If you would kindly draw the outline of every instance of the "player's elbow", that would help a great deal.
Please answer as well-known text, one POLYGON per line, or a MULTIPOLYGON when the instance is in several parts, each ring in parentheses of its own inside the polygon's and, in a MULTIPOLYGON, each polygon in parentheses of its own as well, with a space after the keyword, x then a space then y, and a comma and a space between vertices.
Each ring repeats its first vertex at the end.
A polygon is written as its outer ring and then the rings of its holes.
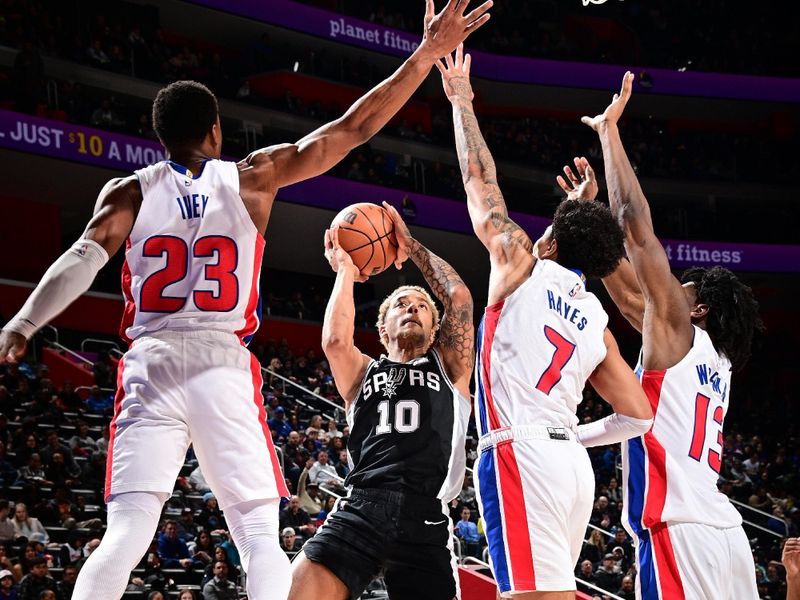
POLYGON ((459 282, 451 287, 448 291, 448 295, 450 303, 453 307, 458 307, 463 310, 465 307, 471 311, 473 306, 473 299, 470 290, 463 282, 459 282))
POLYGON ((349 348, 353 343, 352 337, 349 338, 335 331, 323 331, 322 341, 321 345, 323 350, 327 356, 342 352, 344 350, 349 348))

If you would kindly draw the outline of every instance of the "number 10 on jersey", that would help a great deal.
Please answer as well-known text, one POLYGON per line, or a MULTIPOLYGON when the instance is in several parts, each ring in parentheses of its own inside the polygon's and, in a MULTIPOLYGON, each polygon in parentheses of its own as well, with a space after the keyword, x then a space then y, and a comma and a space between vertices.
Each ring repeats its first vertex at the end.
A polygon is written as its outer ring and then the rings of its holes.
POLYGON ((419 429, 420 415, 420 404, 415 400, 398 400, 394 406, 394 411, 391 411, 390 400, 383 400, 378 404, 377 409, 379 417, 379 422, 375 430, 376 435, 380 435, 391 433, 392 429, 399 433, 410 433, 419 429))

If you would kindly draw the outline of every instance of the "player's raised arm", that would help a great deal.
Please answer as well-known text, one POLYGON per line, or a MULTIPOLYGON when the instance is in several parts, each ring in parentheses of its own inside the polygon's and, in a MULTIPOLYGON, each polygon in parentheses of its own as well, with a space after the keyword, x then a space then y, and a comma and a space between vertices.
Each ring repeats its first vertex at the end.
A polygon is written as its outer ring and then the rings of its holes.
POLYGON ((782 555, 782 561, 786 571, 787 593, 786 600, 800 600, 800 538, 795 537, 786 540, 782 555))
POLYGON ((520 253, 531 254, 533 244, 528 236, 509 216, 503 196, 498 184, 496 166, 493 158, 482 135, 473 107, 473 92, 469 77, 472 56, 463 54, 463 46, 458 46, 454 58, 449 54, 445 57, 444 64, 437 60, 437 67, 441 72, 443 86, 448 99, 452 103, 456 146, 462 177, 468 200, 469 213, 475 233, 490 253, 493 268, 509 263, 520 253))
POLYGON ((96 203, 94 215, 82 236, 60 257, 50 267, 24 305, 0 333, 0 363, 15 362, 24 355, 27 342, 35 333, 58 315, 89 289, 98 272, 119 248, 127 237, 134 223, 137 204, 141 197, 140 189, 135 177, 110 180, 100 193, 96 203))
POLYGON ((369 140, 400 110, 427 76, 435 61, 451 51, 461 42, 488 21, 492 0, 488 0, 468 13, 469 1, 450 0, 440 13, 434 14, 434 0, 427 0, 422 43, 394 74, 375 87, 353 104, 342 117, 321 127, 295 143, 274 146, 255 152, 248 157, 247 162, 268 161, 274 166, 270 178, 278 188, 322 174, 337 164, 353 149, 369 140))
POLYGON ((684 356, 691 346, 693 335, 691 321, 686 318, 688 303, 680 284, 672 274, 666 253, 654 232, 649 206, 622 144, 617 124, 631 95, 634 74, 627 72, 623 79, 622 88, 603 113, 592 118, 583 116, 582 122, 593 128, 599 135, 604 155, 606 180, 611 210, 617 216, 626 234, 626 249, 648 308, 642 326, 652 343, 646 345, 643 356, 648 368, 661 369, 673 366, 684 356))
MULTIPOLYGON (((617 307, 625 318, 637 331, 641 332, 644 313, 644 297, 633 267, 627 259, 623 258, 614 272, 602 279, 603 284, 617 307)), ((564 176, 557 176, 557 183, 566 194, 568 199, 573 199, 590 202, 595 201, 599 191, 599 186, 593 169, 585 157, 574 157, 575 171, 568 165, 563 168, 564 176)))
POLYGON ((606 328, 604 335, 604 341, 606 345, 606 356, 590 377, 589 381, 602 398, 612 406, 614 414, 597 421, 584 425, 578 425, 577 438, 582 445, 589 447, 617 443, 646 433, 652 425, 653 413, 645 393, 638 380, 621 355, 617 344, 611 332, 606 328))
POLYGON ((338 244, 338 235, 336 230, 325 230, 325 255, 332 267, 338 273, 325 313, 322 332, 322 347, 330 366, 339 393, 345 401, 346 407, 354 400, 371 358, 361 353, 354 343, 354 330, 355 310, 353 287, 355 282, 364 280, 351 258, 338 244))
POLYGON ((403 260, 405 252, 422 273, 433 293, 445 308, 439 331, 437 346, 445 363, 451 381, 459 387, 464 395, 468 396, 469 379, 474 365, 474 339, 473 300, 468 287, 451 265, 431 251, 413 237, 405 223, 395 208, 384 201, 384 206, 392 217, 396 234, 401 251, 398 256, 398 260, 403 260))

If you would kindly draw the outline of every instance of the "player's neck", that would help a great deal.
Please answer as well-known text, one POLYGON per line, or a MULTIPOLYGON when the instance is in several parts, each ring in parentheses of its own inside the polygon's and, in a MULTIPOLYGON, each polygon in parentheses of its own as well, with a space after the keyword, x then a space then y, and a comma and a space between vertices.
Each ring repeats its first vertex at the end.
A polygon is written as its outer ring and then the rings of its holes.
POLYGON ((406 342, 407 345, 401 344, 401 340, 395 340, 390 343, 387 355, 390 361, 403 363, 411 361, 424 355, 425 353, 425 347, 416 345, 407 341, 406 342))
POLYGON ((212 158, 212 157, 199 148, 187 148, 167 152, 167 158, 172 161, 190 170, 193 174, 197 174, 201 171, 203 163, 212 158))

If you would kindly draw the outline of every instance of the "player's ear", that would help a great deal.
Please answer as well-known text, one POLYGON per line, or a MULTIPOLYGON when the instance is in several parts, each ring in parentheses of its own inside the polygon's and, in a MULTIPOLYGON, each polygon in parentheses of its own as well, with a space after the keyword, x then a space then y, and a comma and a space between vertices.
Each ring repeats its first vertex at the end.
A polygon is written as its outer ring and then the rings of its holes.
POLYGON ((707 317, 710 310, 710 305, 700 303, 693 306, 690 312, 690 315, 693 320, 701 320, 707 317))
POLYGON ((554 260, 557 258, 558 247, 558 243, 554 237, 550 237, 550 239, 546 241, 545 247, 539 250, 539 258, 543 259, 547 259, 554 260))

